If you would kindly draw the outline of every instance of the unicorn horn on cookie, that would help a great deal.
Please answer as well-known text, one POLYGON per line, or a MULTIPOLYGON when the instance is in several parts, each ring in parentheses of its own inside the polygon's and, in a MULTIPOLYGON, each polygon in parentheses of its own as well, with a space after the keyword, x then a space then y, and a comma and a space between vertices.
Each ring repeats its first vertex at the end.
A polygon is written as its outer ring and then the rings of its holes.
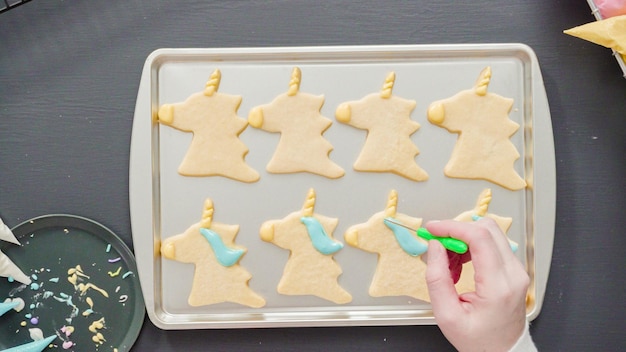
MULTIPOLYGON (((19 268, 13 261, 0 250, 0 276, 7 277, 10 281, 15 280, 22 283, 27 285, 31 283, 30 278, 22 272, 19 268)), ((0 240, 2 241, 9 242, 15 244, 20 245, 20 243, 5 223, 0 218, 0 240)))

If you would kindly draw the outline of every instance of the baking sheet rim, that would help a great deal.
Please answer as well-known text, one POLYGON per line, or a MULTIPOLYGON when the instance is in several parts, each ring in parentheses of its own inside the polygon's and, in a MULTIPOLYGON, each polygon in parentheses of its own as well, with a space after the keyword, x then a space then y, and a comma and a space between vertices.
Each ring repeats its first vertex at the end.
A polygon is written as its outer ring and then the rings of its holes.
POLYGON ((157 49, 149 55, 145 62, 139 87, 134 119, 131 149, 129 193, 131 208, 131 223, 135 242, 149 229, 153 236, 153 247, 148 254, 148 248, 135 245, 138 269, 149 319, 158 327, 164 329, 229 328, 313 326, 378 325, 415 325, 436 324, 430 310, 419 310, 420 314, 401 316, 378 314, 356 314, 352 317, 344 312, 337 314, 321 314, 325 316, 334 315, 333 319, 294 319, 284 315, 269 313, 235 314, 231 316, 248 317, 240 320, 206 319, 211 314, 201 314, 187 320, 174 317, 161 310, 156 303, 158 292, 154 286, 154 259, 158 254, 158 238, 154 238, 154 229, 159 227, 158 220, 151 217, 155 214, 153 195, 151 149, 138 144, 141 123, 149 123, 151 127, 141 131, 141 136, 151 141, 152 121, 140 117, 151 116, 156 110, 151 101, 153 65, 165 56, 194 57, 230 55, 274 55, 299 54, 298 59, 306 60, 308 55, 341 55, 362 54, 375 55, 382 52, 409 53, 413 52, 428 53, 428 58, 435 58, 442 52, 454 54, 489 51, 495 53, 511 51, 521 52, 529 57, 533 104, 533 143, 541 145, 544 153, 534 153, 535 189, 533 193, 534 214, 533 233, 539 228, 543 230, 540 238, 535 238, 534 249, 541 249, 541 257, 535 253, 532 259, 535 278, 530 295, 533 301, 527 314, 529 320, 535 319, 541 310, 551 258, 554 231, 556 187, 553 138, 548 103, 537 59, 531 48, 524 44, 512 43, 497 44, 463 44, 352 46, 290 47, 239 48, 197 48, 157 49), (150 199, 150 208, 137 206, 142 200, 150 199), (149 196, 142 198, 140 189, 149 196), (538 194, 536 188, 546 188, 538 194), (147 156, 141 157, 142 147, 147 156), (541 241, 542 246, 537 246, 537 240, 541 241), (543 114, 545 118, 534 119, 543 114), (538 170, 542 176, 537 178, 538 170))

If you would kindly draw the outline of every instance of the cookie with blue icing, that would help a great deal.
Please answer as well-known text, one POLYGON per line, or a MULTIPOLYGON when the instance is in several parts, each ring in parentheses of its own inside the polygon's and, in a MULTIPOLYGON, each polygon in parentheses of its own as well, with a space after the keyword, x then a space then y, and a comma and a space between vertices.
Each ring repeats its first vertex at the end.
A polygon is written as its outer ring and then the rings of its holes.
POLYGON ((165 239, 161 246, 161 253, 165 258, 185 263, 191 263, 195 265, 194 276, 188 301, 190 306, 200 306, 227 302, 231 302, 257 308, 265 305, 265 299, 250 288, 248 284, 252 275, 238 263, 246 252, 246 248, 235 244, 235 238, 239 230, 239 225, 228 225, 213 221, 214 206, 211 199, 206 199, 201 221, 192 225, 183 233, 165 239))
POLYGON ((292 213, 281 219, 269 220, 263 223, 260 232, 261 239, 291 252, 285 265, 281 279, 277 287, 278 292, 285 295, 312 295, 339 304, 351 302, 352 295, 339 285, 338 278, 343 271, 332 256, 343 248, 343 244, 333 238, 332 234, 338 223, 338 219, 321 215, 314 212, 314 208, 316 196, 314 190, 310 189, 302 209, 292 213))
POLYGON ((428 247, 426 242, 404 227, 396 227, 392 224, 383 220, 387 218, 393 218, 412 228, 420 228, 423 219, 413 217, 397 212, 398 194, 396 190, 392 190, 389 194, 386 207, 383 211, 373 214, 366 222, 354 225, 348 228, 344 235, 346 243, 359 249, 378 255, 378 262, 369 289, 369 294, 374 297, 393 296, 407 296, 429 302, 429 297, 425 277, 426 265, 420 257, 426 252, 428 247))

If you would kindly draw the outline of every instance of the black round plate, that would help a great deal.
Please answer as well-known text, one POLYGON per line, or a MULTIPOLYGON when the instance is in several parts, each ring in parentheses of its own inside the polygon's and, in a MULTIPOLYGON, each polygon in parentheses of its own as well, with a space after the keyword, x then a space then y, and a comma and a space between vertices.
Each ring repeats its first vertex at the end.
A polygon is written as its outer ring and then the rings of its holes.
POLYGON ((29 220, 11 229, 22 246, 0 242, 0 249, 27 275, 31 276, 35 285, 23 285, 0 277, 0 300, 19 297, 25 301, 25 308, 19 312, 11 310, 0 317, 0 350, 31 342, 29 328, 40 328, 44 336, 57 335, 52 348, 45 350, 74 351, 128 351, 136 340, 144 320, 145 307, 137 274, 135 258, 130 250, 121 239, 105 226, 86 218, 70 215, 46 215, 29 220), (75 273, 77 280, 70 280, 75 273))

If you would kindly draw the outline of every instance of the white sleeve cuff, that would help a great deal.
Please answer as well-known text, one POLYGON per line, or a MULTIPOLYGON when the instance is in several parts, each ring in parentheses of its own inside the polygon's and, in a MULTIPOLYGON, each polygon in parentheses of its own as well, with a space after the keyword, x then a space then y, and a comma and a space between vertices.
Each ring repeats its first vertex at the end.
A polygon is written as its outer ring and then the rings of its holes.
POLYGON ((537 349, 532 340, 529 330, 529 324, 527 323, 523 333, 520 337, 516 343, 508 352, 537 352, 537 349))

